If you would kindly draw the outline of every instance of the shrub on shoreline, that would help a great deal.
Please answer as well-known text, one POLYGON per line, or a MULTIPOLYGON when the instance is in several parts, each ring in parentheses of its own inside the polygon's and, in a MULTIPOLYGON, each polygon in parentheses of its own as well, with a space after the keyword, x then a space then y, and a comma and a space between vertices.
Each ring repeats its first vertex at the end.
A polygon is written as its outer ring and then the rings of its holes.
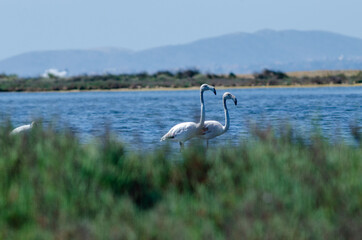
POLYGON ((302 77, 292 77, 280 71, 264 70, 249 77, 245 76, 242 77, 231 73, 224 75, 219 75, 211 73, 202 74, 197 70, 192 69, 188 70, 182 70, 175 73, 168 71, 160 71, 154 74, 149 74, 144 72, 133 74, 118 74, 92 75, 74 76, 66 78, 61 78, 54 76, 51 78, 45 78, 41 77, 35 78, 21 78, 15 75, 10 75, 0 74, 0 92, 19 91, 57 91, 61 90, 65 91, 74 90, 92 90, 129 89, 152 88, 164 87, 170 88, 196 87, 205 82, 215 86, 235 87, 260 86, 282 86, 319 85, 328 85, 333 84, 337 85, 344 84, 358 84, 362 82, 362 74, 359 72, 352 76, 347 76, 339 73, 334 75, 302 77))

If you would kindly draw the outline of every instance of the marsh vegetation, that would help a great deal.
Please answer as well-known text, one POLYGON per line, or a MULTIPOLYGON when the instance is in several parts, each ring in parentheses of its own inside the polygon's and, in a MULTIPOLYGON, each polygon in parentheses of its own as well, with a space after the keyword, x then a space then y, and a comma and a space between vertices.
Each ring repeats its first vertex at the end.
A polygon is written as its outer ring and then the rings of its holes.
POLYGON ((252 75, 237 75, 233 73, 222 75, 207 73, 201 73, 197 70, 190 69, 176 72, 165 71, 161 71, 151 74, 145 72, 134 74, 123 74, 85 75, 62 78, 50 74, 46 77, 24 78, 13 75, 0 74, 0 91, 58 91, 81 90, 99 90, 122 89, 178 88, 182 88, 197 87, 206 82, 214 86, 235 87, 274 86, 292 86, 315 85, 353 85, 362 83, 362 71, 353 71, 353 75, 348 72, 332 72, 328 75, 322 74, 313 75, 308 73, 296 75, 294 74, 289 75, 285 73, 266 69, 252 75))
POLYGON ((351 128, 356 144, 327 141, 316 131, 309 136, 300 136, 287 126, 278 131, 268 128, 263 129, 253 128, 248 139, 241 140, 237 146, 217 146, 207 150, 200 145, 190 145, 181 153, 172 151, 167 145, 148 152, 129 150, 109 133, 88 143, 81 143, 78 137, 68 130, 56 131, 51 127, 38 126, 29 134, 10 136, 11 124, 2 124, 0 130, 0 239, 241 239, 359 239, 362 233, 362 156, 361 129, 357 127, 351 128))

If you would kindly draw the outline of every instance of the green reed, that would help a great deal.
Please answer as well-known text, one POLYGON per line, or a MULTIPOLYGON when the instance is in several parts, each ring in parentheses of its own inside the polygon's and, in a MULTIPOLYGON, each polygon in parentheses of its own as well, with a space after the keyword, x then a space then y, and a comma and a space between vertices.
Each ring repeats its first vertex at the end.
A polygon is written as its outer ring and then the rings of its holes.
POLYGON ((241 140, 238 146, 222 146, 206 149, 202 145, 188 146, 180 153, 167 146, 147 153, 126 149, 124 145, 108 135, 88 143, 81 143, 78 137, 66 130, 61 132, 39 126, 29 134, 9 136, 10 124, 0 128, 0 239, 356 239, 361 236, 362 214, 362 145, 349 145, 342 143, 331 143, 316 134, 306 140, 295 135, 292 129, 278 134, 271 130, 256 130, 248 140, 241 140))

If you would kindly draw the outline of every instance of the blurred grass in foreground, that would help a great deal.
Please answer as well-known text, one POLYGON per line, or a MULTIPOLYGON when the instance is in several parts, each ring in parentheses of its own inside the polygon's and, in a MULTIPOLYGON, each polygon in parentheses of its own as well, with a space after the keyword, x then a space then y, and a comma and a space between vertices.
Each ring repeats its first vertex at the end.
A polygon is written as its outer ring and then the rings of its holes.
POLYGON ((110 135, 87 144, 82 144, 77 137, 67 131, 56 133, 51 129, 36 128, 29 135, 9 136, 10 125, 0 127, 0 239, 359 239, 362 235, 362 145, 331 144, 316 134, 305 141, 294 134, 291 129, 277 134, 270 130, 254 130, 254 136, 235 147, 222 147, 207 150, 200 146, 187 147, 182 153, 174 152, 167 147, 146 153, 126 150, 123 144, 114 140, 110 135))

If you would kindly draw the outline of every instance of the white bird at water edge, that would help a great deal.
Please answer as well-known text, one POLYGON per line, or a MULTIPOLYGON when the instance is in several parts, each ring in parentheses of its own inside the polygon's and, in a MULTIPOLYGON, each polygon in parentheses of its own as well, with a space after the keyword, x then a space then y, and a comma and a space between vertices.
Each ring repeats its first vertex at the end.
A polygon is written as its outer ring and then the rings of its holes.
POLYGON ((227 107, 226 102, 227 99, 231 99, 233 100, 235 105, 237 105, 237 101, 236 97, 232 94, 226 91, 223 95, 222 99, 225 115, 225 126, 224 126, 220 123, 217 121, 212 121, 214 120, 209 121, 205 121, 204 126, 201 133, 198 136, 199 138, 206 139, 207 143, 207 148, 208 146, 208 140, 216 137, 223 134, 229 129, 230 125, 230 119, 227 107))
POLYGON ((200 96, 201 110, 201 114, 199 123, 191 122, 186 122, 180 123, 171 128, 168 133, 165 134, 161 139, 161 141, 168 140, 175 141, 179 142, 181 148, 183 147, 183 143, 188 140, 197 135, 202 129, 204 125, 205 117, 205 109, 204 102, 203 93, 208 90, 213 91, 216 96, 216 92, 215 88, 207 84, 203 84, 200 88, 200 96))
POLYGON ((14 129, 10 132, 10 135, 15 135, 21 133, 30 131, 36 124, 34 121, 31 124, 20 126, 14 129))

